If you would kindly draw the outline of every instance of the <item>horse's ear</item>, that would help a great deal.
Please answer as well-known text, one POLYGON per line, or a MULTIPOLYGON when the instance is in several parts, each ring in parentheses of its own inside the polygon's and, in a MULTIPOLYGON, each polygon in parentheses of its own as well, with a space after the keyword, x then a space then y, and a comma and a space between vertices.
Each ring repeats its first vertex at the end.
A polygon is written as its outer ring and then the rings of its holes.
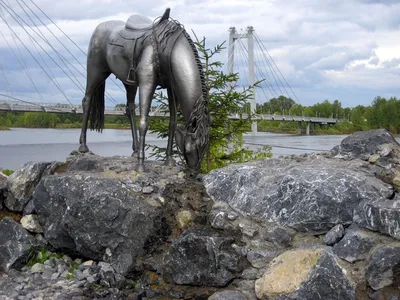
POLYGON ((184 153, 185 146, 184 148, 185 129, 183 127, 179 126, 176 128, 175 141, 176 139, 176 144, 178 147, 181 153, 184 153))
POLYGON ((161 18, 160 22, 165 21, 163 20, 168 20, 170 16, 170 8, 167 8, 162 17, 161 18))

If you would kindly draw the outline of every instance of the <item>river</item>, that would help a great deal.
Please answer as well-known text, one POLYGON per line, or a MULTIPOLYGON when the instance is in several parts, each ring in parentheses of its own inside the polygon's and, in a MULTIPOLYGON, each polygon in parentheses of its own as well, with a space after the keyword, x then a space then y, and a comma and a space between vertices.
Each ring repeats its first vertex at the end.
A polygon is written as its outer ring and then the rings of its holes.
MULTIPOLYGON (((28 161, 51 161, 55 160, 62 161, 74 150, 78 150, 79 142, 80 129, 37 129, 13 128, 8 131, 0 131, 0 168, 15 170, 28 161)), ((256 144, 267 145, 271 145, 274 157, 284 155, 327 151, 339 144, 348 135, 330 135, 304 136, 268 133, 259 133, 255 136, 249 134, 244 137, 248 147, 253 148, 257 148, 256 144)), ((130 130, 105 129, 102 134, 89 130, 87 140, 89 149, 98 155, 107 156, 119 155, 128 156, 132 153, 131 146, 132 140, 130 130)), ((148 134, 146 138, 146 143, 161 146, 166 146, 166 140, 157 138, 155 134, 148 134)))

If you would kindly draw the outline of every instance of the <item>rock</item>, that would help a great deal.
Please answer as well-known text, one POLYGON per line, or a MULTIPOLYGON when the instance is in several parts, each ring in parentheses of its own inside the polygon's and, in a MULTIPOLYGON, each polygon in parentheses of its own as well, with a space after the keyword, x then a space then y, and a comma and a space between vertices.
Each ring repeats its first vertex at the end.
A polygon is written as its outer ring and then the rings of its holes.
POLYGON ((335 156, 349 156, 355 158, 361 155, 371 155, 376 154, 380 147, 380 146, 388 143, 400 146, 395 139, 391 133, 385 129, 379 129, 375 130, 357 132, 343 139, 340 145, 333 148, 330 152, 335 156))
POLYGON ((324 239, 324 243, 327 245, 333 245, 337 243, 343 236, 345 231, 344 232, 344 228, 342 224, 339 224, 334 227, 325 235, 324 239))
POLYGON ((340 299, 355 299, 355 286, 346 275, 347 271, 342 268, 338 263, 334 255, 328 251, 321 248, 316 250, 308 249, 300 249, 287 251, 273 260, 262 277, 256 281, 255 286, 256 295, 260 299, 294 299, 298 300, 315 299, 333 300, 340 299))
POLYGON ((6 188, 7 186, 7 182, 8 176, 4 174, 0 171, 0 192, 6 188))
POLYGON ((400 191, 400 171, 398 171, 392 180, 392 183, 395 188, 399 193, 400 191))
POLYGON ((247 259, 254 268, 262 268, 266 266, 271 260, 277 256, 277 252, 273 251, 263 250, 265 251, 256 250, 252 250, 247 252, 247 259))
POLYGON ((216 232, 205 229, 188 229, 177 239, 173 243, 170 249, 167 253, 164 259, 163 276, 166 281, 182 285, 192 285, 199 286, 199 285, 220 287, 225 286, 239 274, 243 269, 243 261, 240 255, 230 245, 235 241, 225 233, 221 232, 216 232))
POLYGON ((42 233, 43 231, 43 230, 36 215, 26 215, 20 220, 22 227, 23 227, 29 231, 35 233, 42 233))
POLYGON ((192 223, 193 219, 191 212, 187 210, 181 210, 176 214, 176 218, 179 228, 184 229, 182 228, 186 228, 192 223))
POLYGON ((31 273, 42 273, 44 270, 44 265, 40 263, 35 263, 31 268, 31 273))
POLYGON ((38 241, 30 234, 18 223, 9 218, 5 218, 0 221, 0 271, 8 271, 13 268, 18 270, 22 268, 27 261, 29 256, 32 252, 37 251, 40 245, 38 241))
POLYGON ((358 230, 349 230, 345 235, 342 240, 333 246, 333 252, 339 257, 353 264, 355 261, 364 260, 373 246, 377 244, 377 238, 373 235, 364 230, 358 230))
POLYGON ((232 165, 224 168, 211 171, 203 179, 208 194, 218 203, 223 202, 228 204, 232 209, 257 221, 266 223, 271 222, 276 222, 281 226, 287 226, 297 230, 317 234, 326 232, 336 225, 341 224, 345 225, 353 223, 353 211, 362 199, 379 199, 389 197, 392 193, 389 187, 374 177, 358 170, 364 162, 356 162, 352 163, 320 157, 313 158, 308 157, 303 160, 264 159, 253 162, 232 165))
POLYGON ((89 260, 82 263, 84 264, 81 265, 86 266, 91 266, 95 263, 94 262, 93 260, 89 260))
POLYGON ((400 239, 400 197, 398 193, 393 200, 381 199, 383 198, 365 200, 360 203, 356 208, 354 214, 354 221, 359 225, 365 228, 389 235, 397 239, 400 239))
POLYGON ((375 248, 368 259, 365 271, 365 275, 367 282, 372 289, 377 290, 381 289, 392 284, 394 279, 394 274, 393 269, 400 266, 400 243, 395 243, 387 245, 382 245, 375 248))
POLYGON ((378 148, 380 156, 385 157, 389 156, 392 152, 394 149, 394 144, 389 143, 387 144, 383 144, 378 146, 378 148))
POLYGON ((118 179, 101 177, 94 174, 77 175, 64 173, 59 175, 54 175, 43 178, 37 187, 33 196, 35 208, 44 231, 45 238, 54 248, 96 260, 103 260, 109 262, 118 273, 125 274, 133 270, 139 257, 144 254, 150 253, 169 233, 169 228, 165 221, 162 210, 142 200, 140 196, 136 196, 122 183, 118 179))
POLYGON ((28 162, 21 167, 8 177, 8 188, 9 190, 8 195, 5 201, 5 205, 9 210, 14 211, 22 212, 25 206, 29 201, 33 193, 36 186, 39 182, 42 176, 47 169, 53 168, 56 163, 46 162, 28 162))
POLYGON ((287 228, 276 226, 268 226, 266 230, 262 232, 262 236, 264 240, 272 242, 274 245, 285 248, 291 246, 292 241, 295 231, 290 229, 291 228, 287 228))
POLYGON ((208 298, 208 300, 246 300, 248 299, 244 294, 239 291, 231 290, 224 290, 226 291, 218 292, 214 293, 213 295, 208 298))
POLYGON ((370 156, 368 160, 370 163, 375 163, 379 160, 380 156, 379 154, 374 154, 370 156))
POLYGON ((0 173, 0 210, 4 209, 3 208, 3 203, 6 196, 7 178, 9 177, 5 175, 1 172, 0 173))

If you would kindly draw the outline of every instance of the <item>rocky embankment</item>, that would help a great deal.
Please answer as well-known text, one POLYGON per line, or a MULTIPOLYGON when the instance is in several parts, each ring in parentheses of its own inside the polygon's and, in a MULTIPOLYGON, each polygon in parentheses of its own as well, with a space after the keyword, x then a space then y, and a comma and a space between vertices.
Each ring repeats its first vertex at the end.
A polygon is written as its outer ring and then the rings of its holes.
POLYGON ((92 154, 71 154, 65 162, 44 162, 28 163, 8 177, 0 176, 0 299, 271 299, 400 299, 400 146, 386 130, 376 130, 353 134, 328 153, 303 155, 261 160, 215 170, 203 177, 195 180, 188 180, 180 167, 169 168, 158 162, 147 162, 147 171, 143 175, 134 171, 135 159, 128 157, 103 158, 92 154))

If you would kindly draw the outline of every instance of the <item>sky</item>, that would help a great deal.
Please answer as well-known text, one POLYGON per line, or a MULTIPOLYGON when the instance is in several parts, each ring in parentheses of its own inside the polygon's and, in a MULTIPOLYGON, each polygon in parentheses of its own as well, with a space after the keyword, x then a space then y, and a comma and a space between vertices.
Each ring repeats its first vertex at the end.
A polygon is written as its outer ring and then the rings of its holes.
MULTIPOLYGON (((400 0, 259 0, 150 0, 146 1, 98 0, 0 0, 0 93, 28 101, 79 104, 84 94, 86 59, 85 55, 91 35, 98 24, 110 20, 126 21, 130 15, 137 14, 143 15, 153 20, 163 14, 167 7, 171 8, 171 18, 179 21, 191 36, 205 37, 209 49, 224 42, 228 47, 229 27, 235 27, 238 33, 245 33, 248 26, 253 26, 255 35, 255 52, 256 80, 265 79, 261 89, 257 89, 257 102, 262 103, 277 95, 289 96, 299 104, 309 106, 318 102, 339 100, 343 107, 354 107, 358 105, 370 105, 375 97, 400 97, 400 0), (40 31, 51 46, 32 31, 32 26, 36 32, 40 31), (73 44, 58 28, 71 38, 80 49, 73 44), (280 81, 273 78, 274 74, 282 74, 280 81), (273 73, 268 64, 277 67, 273 73), (68 63, 60 59, 60 54, 67 59, 68 63), (67 75, 76 80, 74 84, 67 75), (66 46, 67 50, 59 42, 66 46)), ((235 48, 234 70, 239 72, 239 85, 244 86, 249 83, 247 50, 244 38, 235 48)), ((125 102, 125 92, 112 74, 105 85, 108 97, 106 105, 111 106, 125 102)), ((228 52, 226 48, 217 58, 225 64, 223 71, 227 71, 228 52)))

